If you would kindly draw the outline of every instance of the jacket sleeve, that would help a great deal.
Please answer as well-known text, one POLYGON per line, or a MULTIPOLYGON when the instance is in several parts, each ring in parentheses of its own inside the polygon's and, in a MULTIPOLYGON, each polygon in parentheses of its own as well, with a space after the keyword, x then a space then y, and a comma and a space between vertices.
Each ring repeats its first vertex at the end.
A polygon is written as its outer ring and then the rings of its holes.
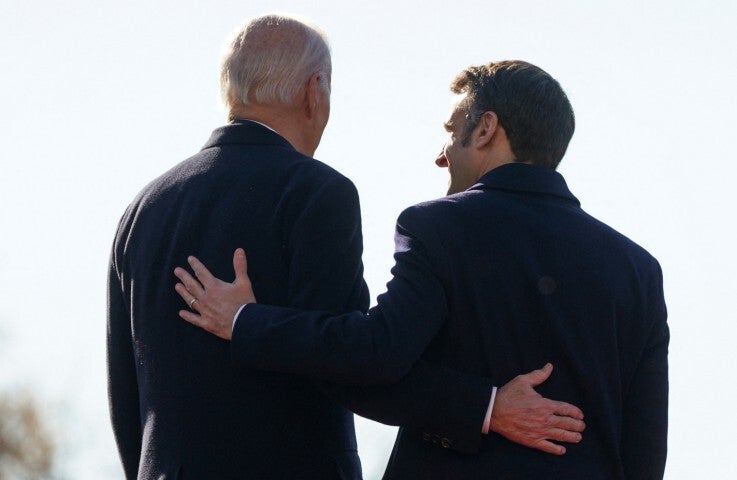
POLYGON ((363 277, 362 253, 363 247, 359 198, 354 185, 344 177, 335 177, 320 186, 319 190, 305 199, 299 199, 305 203, 299 207, 287 239, 289 268, 287 288, 287 304, 294 308, 340 312, 355 310, 366 312, 369 305, 369 292, 363 277))
POLYGON ((668 359, 669 329, 666 321, 667 315, 663 292, 663 282, 660 268, 657 264, 649 296, 649 319, 651 323, 650 332, 626 398, 623 413, 623 432, 621 444, 622 458, 625 470, 625 477, 629 479, 663 479, 667 450, 668 394, 668 359))
POLYGON ((320 383, 324 391, 345 407, 370 419, 411 429, 428 441, 459 451, 474 452, 480 445, 482 424, 493 387, 488 379, 468 375, 422 361, 413 366, 445 319, 445 297, 422 244, 416 238, 414 217, 408 211, 399 218, 396 235, 397 261, 387 293, 379 297, 379 306, 365 316, 368 298, 362 278, 362 242, 357 194, 352 184, 330 191, 325 191, 296 226, 302 238, 312 239, 293 246, 290 276, 290 302, 294 307, 323 309, 319 312, 254 305, 247 306, 237 320, 231 347, 233 360, 242 366, 301 374, 335 383, 320 383), (349 312, 332 318, 330 312, 349 312))
POLYGON ((468 454, 476 453, 480 447, 483 436, 481 430, 493 387, 490 379, 448 368, 420 359, 400 381, 394 384, 365 386, 325 385, 325 389, 332 398, 345 407, 362 416, 385 424, 399 426, 414 433, 416 437, 440 447, 468 454))
POLYGON ((107 362, 109 406, 113 430, 127 480, 137 478, 141 449, 141 419, 139 403, 139 395, 136 374, 136 366, 133 350, 130 316, 124 301, 124 293, 116 267, 113 253, 109 267, 107 309, 107 362))
MULTIPOLYGON (((428 254, 427 243, 435 241, 431 230, 407 209, 399 218, 395 238, 395 265, 392 270, 393 277, 387 286, 387 291, 377 298, 378 303, 367 315, 358 310, 337 315, 326 311, 309 311, 250 303, 242 309, 233 332, 233 358, 239 364, 249 367, 305 375, 337 383, 365 385, 387 383, 395 383, 405 376, 443 325, 447 312, 445 294, 434 263, 438 260, 428 254), (422 238, 417 230, 424 230, 422 238)), ((303 252, 333 267, 330 272, 325 271, 316 281, 333 284, 331 277, 342 276, 336 261, 321 258, 332 254, 324 249, 320 252, 303 252)))

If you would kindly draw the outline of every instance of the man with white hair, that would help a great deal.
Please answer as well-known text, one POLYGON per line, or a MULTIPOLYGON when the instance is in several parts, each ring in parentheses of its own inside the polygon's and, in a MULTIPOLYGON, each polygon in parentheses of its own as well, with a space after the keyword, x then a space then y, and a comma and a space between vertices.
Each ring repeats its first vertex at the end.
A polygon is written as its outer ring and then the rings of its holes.
MULTIPOLYGON (((324 390, 308 378, 243 368, 231 363, 230 344, 178 319, 181 299, 173 292, 173 269, 193 253, 207 262, 215 274, 224 277, 233 271, 225 253, 245 245, 255 260, 248 271, 261 288, 260 298, 269 304, 341 312, 368 309, 369 295, 363 276, 359 198, 353 183, 333 169, 312 158, 329 117, 331 66, 329 47, 318 29, 292 18, 270 15, 254 19, 237 32, 222 59, 221 86, 230 124, 215 130, 203 149, 146 186, 123 215, 114 242, 110 265, 108 311, 108 365, 111 418, 126 478, 259 479, 356 479, 361 477, 352 414, 325 395, 324 390)), ((469 451, 477 447, 493 386, 489 380, 418 364, 389 394, 378 398, 355 398, 347 388, 340 392, 373 418, 398 418, 405 427, 424 431, 454 450, 469 451)), ((574 406, 538 399, 549 410, 530 425, 531 436, 551 438, 554 420, 581 415, 574 406)))
POLYGON ((352 414, 326 398, 309 379, 231 367, 228 342, 214 340, 196 328, 181 325, 177 315, 181 301, 172 291, 172 270, 195 250, 225 275, 229 263, 218 262, 224 252, 245 242, 261 252, 267 267, 261 280, 271 285, 270 298, 275 303, 328 308, 337 312, 368 307, 368 292, 362 279, 360 218, 357 193, 349 180, 312 157, 329 117, 331 64, 328 46, 319 30, 292 18, 270 15, 254 19, 236 32, 223 55, 221 73, 222 96, 228 110, 229 124, 215 130, 202 150, 147 185, 126 211, 117 230, 110 263, 108 323, 109 398, 113 428, 127 478, 258 479, 295 478, 361 478, 352 414))

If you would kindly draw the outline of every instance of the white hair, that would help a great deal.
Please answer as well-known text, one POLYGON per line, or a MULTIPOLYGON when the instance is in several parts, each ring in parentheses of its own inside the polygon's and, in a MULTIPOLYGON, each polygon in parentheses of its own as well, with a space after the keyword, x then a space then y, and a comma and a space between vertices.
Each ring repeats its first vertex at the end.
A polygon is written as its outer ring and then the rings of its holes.
POLYGON ((221 97, 226 106, 231 107, 239 103, 246 106, 252 103, 289 105, 294 102, 298 93, 307 83, 312 75, 319 73, 322 77, 321 85, 328 93, 330 88, 331 62, 330 52, 326 37, 317 27, 295 18, 279 15, 271 14, 252 19, 234 32, 232 39, 226 45, 221 60, 220 81, 221 97))

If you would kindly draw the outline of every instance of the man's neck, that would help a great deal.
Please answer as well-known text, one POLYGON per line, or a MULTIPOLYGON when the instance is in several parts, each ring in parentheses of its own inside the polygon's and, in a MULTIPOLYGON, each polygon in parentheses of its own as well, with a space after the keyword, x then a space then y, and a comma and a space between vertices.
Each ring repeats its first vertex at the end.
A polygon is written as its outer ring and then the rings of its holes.
POLYGON ((502 128, 492 141, 491 147, 488 151, 480 166, 479 173, 480 173, 479 178, 494 169, 504 165, 516 162, 516 157, 512 151, 511 146, 506 136, 506 132, 502 128))
POLYGON ((254 121, 267 127, 277 133, 285 139, 299 152, 310 157, 314 155, 314 150, 305 138, 304 125, 304 120, 299 117, 299 111, 294 108, 278 106, 272 106, 250 105, 248 107, 241 105, 232 107, 229 111, 228 116, 230 121, 238 119, 254 121))
POLYGON ((231 122, 238 121, 246 121, 256 123, 280 135, 277 131, 268 125, 262 122, 249 118, 240 117, 236 118, 231 118, 230 120, 231 122))

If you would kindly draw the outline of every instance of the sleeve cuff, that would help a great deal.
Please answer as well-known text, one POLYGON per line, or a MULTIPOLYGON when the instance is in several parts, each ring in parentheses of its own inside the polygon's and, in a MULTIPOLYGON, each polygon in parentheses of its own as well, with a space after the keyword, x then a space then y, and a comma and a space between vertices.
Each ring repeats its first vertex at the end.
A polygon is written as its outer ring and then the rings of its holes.
MULTIPOLYGON (((235 330, 235 328, 236 322, 239 316, 243 309, 247 304, 245 304, 241 306, 236 313, 233 319, 231 332, 235 330)), ((495 392, 495 389, 493 393, 492 396, 495 392)))
POLYGON ((489 404, 486 413, 482 427, 482 434, 488 434, 490 430, 490 421, 494 403, 497 392, 497 387, 493 385, 489 404))

